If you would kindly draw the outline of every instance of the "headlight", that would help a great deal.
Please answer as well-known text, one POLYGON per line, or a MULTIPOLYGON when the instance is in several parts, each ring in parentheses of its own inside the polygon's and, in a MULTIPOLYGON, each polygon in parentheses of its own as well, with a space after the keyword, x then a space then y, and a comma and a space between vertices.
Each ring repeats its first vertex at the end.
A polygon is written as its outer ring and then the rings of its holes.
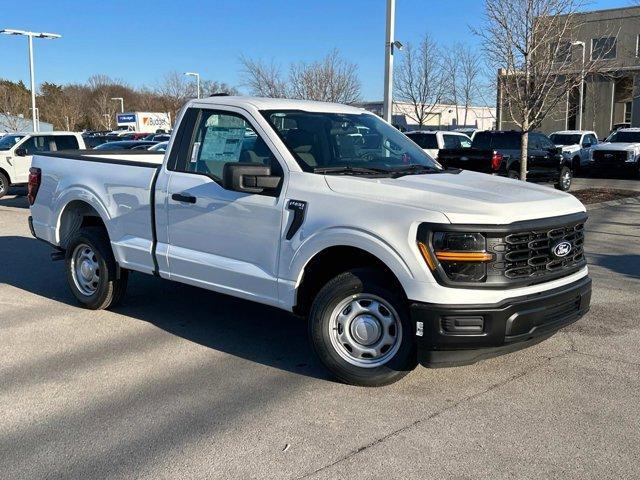
POLYGON ((635 159, 635 151, 630 151, 628 152, 627 153, 627 157, 626 162, 633 162, 635 159))
POLYGON ((427 264, 432 271, 440 270, 450 281, 459 282, 480 282, 486 279, 486 264, 493 259, 493 255, 486 251, 486 237, 479 233, 439 232, 434 232, 429 238, 418 242, 419 248, 427 264))
POLYGON ((591 150, 590 149, 588 157, 590 162, 594 162, 594 152, 595 151, 591 150))

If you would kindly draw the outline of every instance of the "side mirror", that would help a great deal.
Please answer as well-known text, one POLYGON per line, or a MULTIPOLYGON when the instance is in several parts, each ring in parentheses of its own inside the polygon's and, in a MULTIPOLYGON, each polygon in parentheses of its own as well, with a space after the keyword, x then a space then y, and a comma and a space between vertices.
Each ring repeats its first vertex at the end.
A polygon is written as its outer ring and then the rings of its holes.
POLYGON ((230 190, 247 193, 261 193, 265 191, 273 191, 277 189, 281 181, 281 177, 271 175, 271 168, 268 166, 244 163, 226 163, 223 168, 223 188, 230 190))
POLYGON ((27 156, 27 152, 25 148, 19 148, 15 150, 15 155, 18 156, 23 157, 27 156))

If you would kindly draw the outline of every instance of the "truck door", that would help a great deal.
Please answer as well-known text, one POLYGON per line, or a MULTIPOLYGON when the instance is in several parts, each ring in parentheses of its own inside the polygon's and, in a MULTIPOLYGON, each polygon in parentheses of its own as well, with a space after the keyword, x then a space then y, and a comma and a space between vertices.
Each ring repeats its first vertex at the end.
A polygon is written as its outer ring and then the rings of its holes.
POLYGON ((282 167, 264 139, 262 130, 243 115, 242 110, 230 108, 222 110, 197 110, 194 135, 183 135, 178 155, 169 177, 167 188, 167 261, 171 279, 272 304, 278 303, 277 284, 277 269, 281 235, 284 194, 249 194, 223 189, 221 180, 224 165, 229 162, 245 162, 271 166, 273 174, 283 175, 282 167))

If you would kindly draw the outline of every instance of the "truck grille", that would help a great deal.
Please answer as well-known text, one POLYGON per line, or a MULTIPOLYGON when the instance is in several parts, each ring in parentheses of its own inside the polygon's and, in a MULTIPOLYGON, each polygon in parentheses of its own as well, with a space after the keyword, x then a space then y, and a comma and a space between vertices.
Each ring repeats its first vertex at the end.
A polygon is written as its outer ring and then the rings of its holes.
POLYGON ((488 250, 495 254, 494 261, 489 264, 487 272, 487 283, 502 283, 507 282, 536 283, 547 280, 550 276, 561 276, 581 268, 586 262, 584 254, 584 222, 550 229, 539 229, 512 233, 502 237, 487 238, 488 250), (563 242, 567 242, 571 245, 571 249, 567 255, 562 257, 553 254, 554 247, 563 242))
POLYGON ((615 165, 622 164, 626 161, 627 157, 627 151, 616 151, 594 150, 593 153, 593 158, 596 163, 600 165, 615 165))

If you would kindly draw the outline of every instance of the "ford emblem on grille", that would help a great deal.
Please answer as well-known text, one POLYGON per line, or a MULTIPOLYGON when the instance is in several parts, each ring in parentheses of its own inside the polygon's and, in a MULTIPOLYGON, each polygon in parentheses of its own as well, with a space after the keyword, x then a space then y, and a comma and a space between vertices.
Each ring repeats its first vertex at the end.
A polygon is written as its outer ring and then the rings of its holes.
POLYGON ((553 247, 552 248, 552 252, 555 257, 560 258, 567 256, 572 250, 572 246, 570 242, 566 241, 561 241, 553 247))

